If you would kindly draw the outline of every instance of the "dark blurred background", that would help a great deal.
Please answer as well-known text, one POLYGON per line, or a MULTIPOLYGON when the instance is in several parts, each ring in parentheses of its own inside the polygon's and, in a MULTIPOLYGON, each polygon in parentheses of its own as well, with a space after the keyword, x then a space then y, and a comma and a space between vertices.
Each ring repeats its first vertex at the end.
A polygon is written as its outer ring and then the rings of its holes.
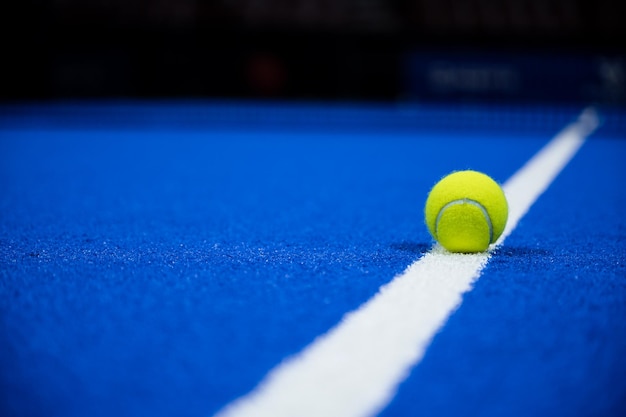
POLYGON ((76 98, 204 98, 208 97, 349 100, 471 100, 590 101, 623 104, 626 97, 624 47, 626 32, 624 1, 616 0, 213 0, 27 0, 7 2, 0 7, 2 74, 0 78, 0 97, 5 100, 76 98))

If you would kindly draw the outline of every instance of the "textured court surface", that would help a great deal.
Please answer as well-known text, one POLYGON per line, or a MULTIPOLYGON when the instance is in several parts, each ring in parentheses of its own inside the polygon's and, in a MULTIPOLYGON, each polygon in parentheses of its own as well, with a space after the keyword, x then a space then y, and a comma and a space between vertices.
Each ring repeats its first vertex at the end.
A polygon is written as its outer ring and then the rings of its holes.
MULTIPOLYGON (((10 416, 209 416, 252 389, 270 369, 308 345, 431 248, 432 242, 423 223, 422 208, 429 188, 442 176, 455 169, 477 168, 503 183, 578 114, 582 108, 404 107, 235 104, 93 104, 0 108, 0 414, 10 416)), ((492 258, 473 289, 433 341, 422 361, 413 369, 381 416, 622 415, 626 409, 626 192, 626 139, 619 111, 600 112, 604 121, 492 258)))

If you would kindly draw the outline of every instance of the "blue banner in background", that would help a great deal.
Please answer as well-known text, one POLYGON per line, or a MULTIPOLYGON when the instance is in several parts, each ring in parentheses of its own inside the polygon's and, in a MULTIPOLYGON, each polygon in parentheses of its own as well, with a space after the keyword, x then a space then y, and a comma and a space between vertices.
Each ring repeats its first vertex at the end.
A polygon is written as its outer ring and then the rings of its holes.
POLYGON ((587 102, 626 104, 626 61, 623 56, 611 56, 576 54, 540 54, 509 52, 431 51, 414 51, 407 54, 404 61, 404 89, 409 99, 509 100, 587 102))

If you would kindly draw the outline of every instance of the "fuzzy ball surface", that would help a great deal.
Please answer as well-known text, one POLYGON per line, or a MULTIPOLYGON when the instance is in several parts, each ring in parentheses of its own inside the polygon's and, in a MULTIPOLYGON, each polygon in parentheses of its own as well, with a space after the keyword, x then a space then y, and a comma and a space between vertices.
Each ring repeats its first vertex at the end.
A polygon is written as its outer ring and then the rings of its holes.
POLYGON ((508 216, 508 204, 504 193, 499 184, 486 174, 471 170, 453 172, 442 179, 430 190, 425 206, 425 222, 432 236, 446 249, 451 252, 462 253, 475 253, 484 251, 500 237, 505 228, 508 216))

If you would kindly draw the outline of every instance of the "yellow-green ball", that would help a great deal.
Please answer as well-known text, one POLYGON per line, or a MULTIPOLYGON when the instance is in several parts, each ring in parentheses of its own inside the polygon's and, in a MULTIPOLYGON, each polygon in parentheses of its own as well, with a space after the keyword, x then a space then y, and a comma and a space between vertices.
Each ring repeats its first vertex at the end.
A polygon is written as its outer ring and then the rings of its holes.
POLYGON ((487 250, 490 244, 495 243, 504 230, 508 216, 508 204, 502 188, 490 177, 480 172, 468 170, 454 172, 441 179, 432 189, 428 196, 425 207, 425 218, 426 224, 432 236, 446 249, 451 252, 468 253, 481 252, 487 250))

